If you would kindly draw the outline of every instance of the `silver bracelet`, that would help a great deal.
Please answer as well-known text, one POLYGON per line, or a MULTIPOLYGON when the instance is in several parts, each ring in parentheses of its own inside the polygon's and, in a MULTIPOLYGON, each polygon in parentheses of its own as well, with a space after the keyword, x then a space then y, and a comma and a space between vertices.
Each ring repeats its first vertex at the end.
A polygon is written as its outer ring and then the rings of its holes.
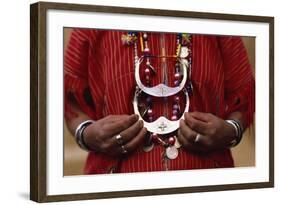
POLYGON ((75 139, 76 143, 80 146, 79 147, 86 151, 91 151, 89 147, 86 144, 84 140, 83 131, 84 133, 85 128, 94 122, 93 120, 87 120, 83 122, 78 125, 75 131, 75 139))
POLYGON ((233 119, 229 120, 226 120, 226 122, 232 125, 235 129, 236 134, 235 139, 230 142, 229 147, 231 148, 237 146, 240 142, 242 138, 243 134, 243 129, 239 121, 235 120, 231 120, 233 119))

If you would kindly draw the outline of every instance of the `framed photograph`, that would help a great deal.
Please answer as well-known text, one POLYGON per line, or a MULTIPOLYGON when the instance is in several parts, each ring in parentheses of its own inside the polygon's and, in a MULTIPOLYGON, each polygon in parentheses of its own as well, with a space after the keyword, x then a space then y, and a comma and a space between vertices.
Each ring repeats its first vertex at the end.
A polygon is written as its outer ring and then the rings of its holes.
POLYGON ((274 17, 164 10, 40 2, 30 5, 30 72, 31 80, 30 117, 31 121, 30 152, 30 197, 33 201, 44 202, 138 196, 259 188, 274 187, 274 17))

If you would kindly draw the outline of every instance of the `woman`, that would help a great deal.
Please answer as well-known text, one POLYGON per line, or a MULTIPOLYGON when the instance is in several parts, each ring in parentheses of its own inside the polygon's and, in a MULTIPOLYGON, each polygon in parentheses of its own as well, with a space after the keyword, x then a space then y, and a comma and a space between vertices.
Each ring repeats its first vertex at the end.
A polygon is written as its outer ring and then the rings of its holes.
MULTIPOLYGON (((89 151, 84 174, 118 173, 194 169, 221 167, 234 167, 233 160, 229 148, 238 144, 241 139, 243 130, 252 123, 254 110, 255 88, 253 73, 248 60, 247 53, 240 38, 227 36, 193 35, 166 33, 148 33, 142 32, 136 33, 120 31, 108 31, 89 29, 74 29, 65 53, 64 66, 65 76, 65 114, 66 122, 70 131, 76 138, 79 145, 89 151), (157 99, 151 103, 151 97, 146 95, 143 109, 139 106, 143 111, 144 119, 152 122, 164 113, 172 120, 179 120, 179 128, 170 136, 158 135, 148 131, 139 115, 134 114, 132 103, 136 87, 136 81, 134 73, 135 63, 143 55, 155 64, 150 66, 150 62, 142 68, 141 77, 146 86, 151 87, 156 85, 163 81, 171 87, 178 86, 182 77, 182 72, 174 73, 168 56, 182 55, 179 53, 184 53, 182 57, 186 58, 191 76, 185 88, 190 88, 188 93, 189 101, 189 112, 180 113, 173 119, 175 111, 172 100, 157 99), (169 156, 166 149, 175 145, 175 139, 178 143, 178 149, 169 156), (154 146, 144 149, 148 142, 154 146), (151 60, 159 56, 160 60, 151 60), (183 118, 179 119, 179 114, 183 114, 183 118), (151 67, 147 71, 146 66, 151 67)), ((184 96, 175 100, 182 101, 177 105, 184 105, 184 96)))

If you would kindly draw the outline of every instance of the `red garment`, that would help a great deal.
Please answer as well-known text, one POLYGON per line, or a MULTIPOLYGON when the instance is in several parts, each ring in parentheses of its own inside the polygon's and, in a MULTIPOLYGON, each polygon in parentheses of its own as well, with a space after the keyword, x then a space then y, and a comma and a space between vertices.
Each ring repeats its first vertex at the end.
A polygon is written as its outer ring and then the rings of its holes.
MULTIPOLYGON (((65 53, 64 64, 65 96, 72 92, 83 111, 95 120, 102 118, 107 115, 126 114, 133 114, 132 101, 135 87, 134 72, 134 47, 122 45, 121 35, 127 33, 123 31, 109 31, 82 29, 74 29, 65 53), (86 92, 90 92, 91 100, 85 97, 86 92)), ((192 75, 193 93, 190 99, 190 110, 211 113, 225 119, 232 111, 241 111, 244 115, 248 126, 253 121, 255 94, 255 84, 252 70, 248 60, 247 53, 240 38, 238 37, 202 35, 192 35, 192 75)), ((158 171, 165 170, 163 159, 164 148, 159 145, 149 152, 144 152, 140 149, 133 154, 123 159, 114 159, 99 153, 89 152, 85 168, 85 174, 108 173, 112 168, 116 168, 118 172, 158 171)), ((233 167, 233 160, 229 149, 224 149, 203 155, 193 154, 180 148, 178 157, 167 162, 168 170, 177 170, 218 167, 233 167)), ((166 55, 174 55, 176 50, 176 34, 164 33, 166 55)), ((148 33, 151 53, 155 55, 160 55, 160 33, 148 33)), ((67 96, 65 99, 65 117, 73 117, 67 96)), ((163 112, 163 106, 160 102, 155 109, 158 116, 163 112)), ((153 80, 154 84, 161 81, 161 74, 157 73, 153 80)), ((174 68, 168 68, 169 74, 173 73, 174 68)))

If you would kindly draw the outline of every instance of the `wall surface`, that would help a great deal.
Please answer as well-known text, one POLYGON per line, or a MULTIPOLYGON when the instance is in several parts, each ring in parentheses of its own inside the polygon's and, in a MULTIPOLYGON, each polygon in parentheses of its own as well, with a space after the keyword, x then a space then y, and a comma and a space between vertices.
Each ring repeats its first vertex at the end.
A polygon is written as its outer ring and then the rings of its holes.
MULTIPOLYGON (((18 204, 23 205, 35 203, 28 200, 29 196, 29 95, 29 4, 36 1, 18 0, 11 0, 9 1, 3 1, 0 8, 1 25, 0 40, 0 65, 1 72, 0 79, 0 90, 1 96, 0 107, 1 119, 0 117, 1 137, 0 153, 1 167, 0 176, 1 204, 18 204)), ((134 204, 138 205, 151 204, 152 200, 154 204, 168 205, 173 204, 211 204, 221 205, 254 204, 279 204, 281 192, 281 164, 280 160, 281 152, 279 148, 281 144, 281 130, 279 125, 281 118, 281 90, 280 69, 281 65, 280 54, 281 44, 280 40, 281 32, 281 16, 279 2, 275 0, 235 0, 231 1, 227 0, 187 0, 183 1, 177 0, 170 1, 158 0, 105 0, 101 1, 97 0, 60 0, 60 2, 69 2, 123 6, 186 10, 258 15, 275 16, 275 109, 275 148, 275 188, 201 193, 148 197, 109 199, 104 200, 55 203, 52 204, 95 204, 99 205, 116 204, 128 205, 134 204)))

